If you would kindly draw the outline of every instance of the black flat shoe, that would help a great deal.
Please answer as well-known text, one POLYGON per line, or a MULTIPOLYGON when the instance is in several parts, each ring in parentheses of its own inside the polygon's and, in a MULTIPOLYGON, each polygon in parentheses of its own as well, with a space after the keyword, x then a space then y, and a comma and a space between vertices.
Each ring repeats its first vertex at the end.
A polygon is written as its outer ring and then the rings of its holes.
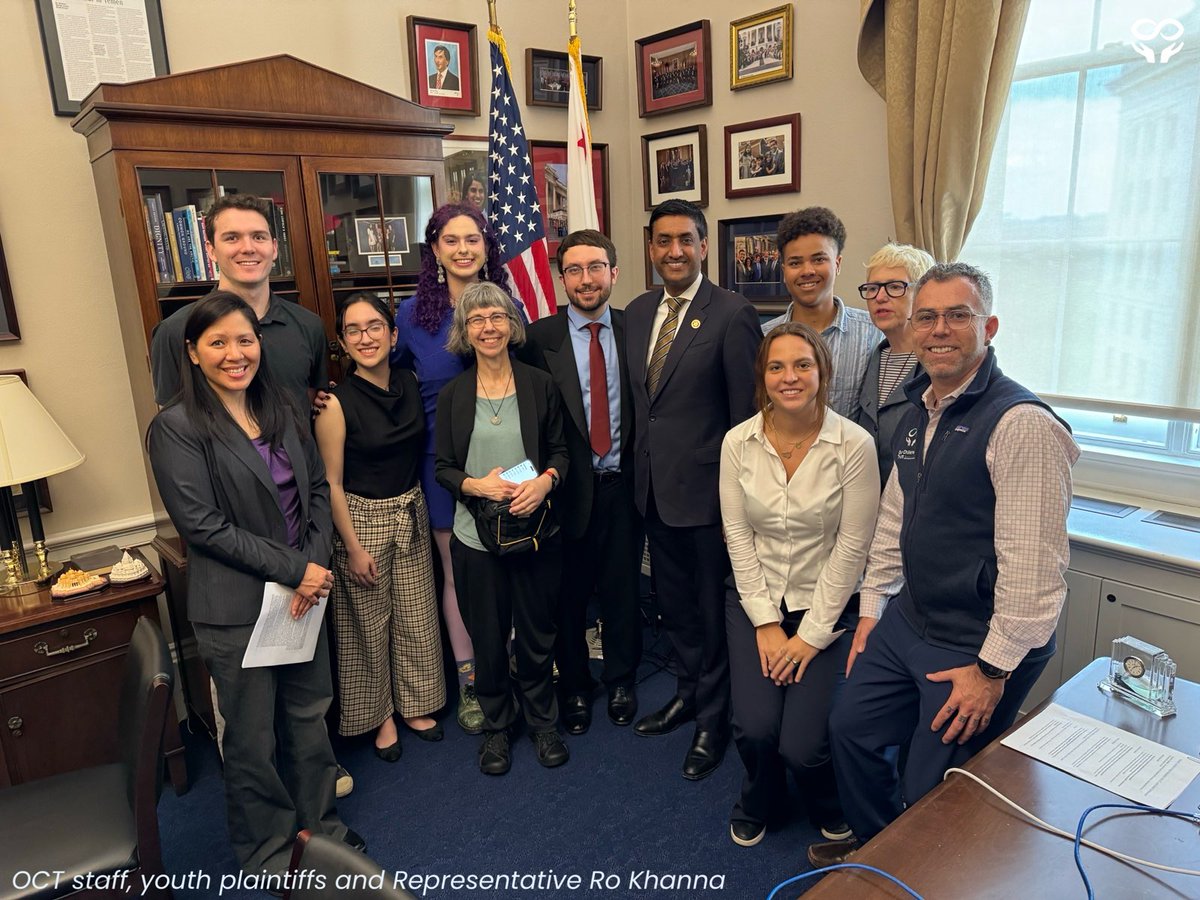
POLYGON ((682 773, 685 779, 696 781, 711 775, 721 764, 727 743, 726 735, 717 732, 697 729, 692 744, 685 758, 682 773))
POLYGON ((408 726, 410 731, 419 739, 428 742, 435 742, 442 741, 444 737, 444 730, 441 722, 436 722, 432 727, 425 729, 416 729, 408 726))
POLYGON ((638 702, 635 687, 614 687, 610 692, 607 707, 607 713, 610 721, 619 726, 628 726, 636 715, 638 707, 638 702))
POLYGON ((397 741, 386 747, 375 746, 375 754, 382 760, 389 763, 395 763, 402 757, 402 749, 399 739, 397 741))
POLYGON ((642 718, 634 727, 635 733, 644 736, 656 736, 668 734, 695 718, 695 712, 693 708, 686 705, 682 698, 675 696, 661 709, 642 718))
POLYGON ((560 714, 564 727, 569 734, 576 735, 581 735, 589 729, 592 719, 591 699, 583 695, 570 695, 563 699, 560 708, 560 714))

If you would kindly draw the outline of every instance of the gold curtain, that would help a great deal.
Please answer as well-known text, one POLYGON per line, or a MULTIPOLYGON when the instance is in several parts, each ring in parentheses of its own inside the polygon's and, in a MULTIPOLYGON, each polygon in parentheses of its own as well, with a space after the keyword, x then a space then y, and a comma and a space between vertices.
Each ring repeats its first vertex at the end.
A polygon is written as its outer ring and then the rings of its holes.
POLYGON ((980 209, 993 147, 1008 95, 1029 0, 862 0, 858 58, 861 74, 886 101, 890 181, 897 240, 923 247, 941 261, 955 260, 980 209))

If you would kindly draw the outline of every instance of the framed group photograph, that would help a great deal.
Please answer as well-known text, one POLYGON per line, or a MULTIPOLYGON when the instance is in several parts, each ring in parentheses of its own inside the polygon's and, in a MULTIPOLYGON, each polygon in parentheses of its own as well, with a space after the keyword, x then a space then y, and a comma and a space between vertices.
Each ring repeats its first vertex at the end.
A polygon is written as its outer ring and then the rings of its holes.
POLYGON ((793 78, 793 41, 792 4, 785 5, 733 21, 730 25, 730 89, 737 90, 793 78))
POLYGON ((478 116, 480 112, 479 89, 479 70, 476 51, 476 25, 438 20, 409 15, 406 20, 408 33, 410 72, 413 100, 423 106, 436 108, 448 115, 478 116))
POLYGON ((780 249, 777 245, 777 233, 782 214, 722 220, 718 221, 718 239, 720 255, 719 284, 726 289, 739 293, 753 302, 760 313, 775 315, 786 310, 789 298, 783 279, 780 249))
POLYGON ((448 195, 444 203, 467 203, 482 211, 486 208, 488 168, 488 142, 486 138, 451 135, 443 137, 443 156, 448 195))
POLYGON ((701 20, 635 41, 636 53, 637 91, 639 116, 644 117, 712 104, 711 43, 709 20, 701 20))
POLYGON ((642 136, 642 160, 645 209, 650 210, 669 198, 692 201, 703 208, 708 202, 708 167, 706 126, 701 124, 642 136))
POLYGON ((800 115, 797 113, 728 126, 724 128, 725 148, 725 197, 731 198, 795 192, 800 190, 800 115))
MULTIPOLYGON (((560 242, 568 233, 567 151, 565 142, 530 140, 529 146, 532 159, 535 187, 542 214, 550 257, 555 257, 560 242)), ((593 143, 592 148, 592 165, 596 207, 601 231, 606 235, 611 234, 609 207, 607 144, 593 143)))
MULTIPOLYGON (((645 285, 648 290, 657 287, 661 287, 665 284, 654 267, 649 254, 650 230, 649 226, 643 226, 643 252, 645 275, 645 285)), ((701 270, 707 278, 710 272, 710 261, 713 255, 712 248, 710 242, 709 251, 702 261, 701 270)))
MULTIPOLYGON (((526 49, 526 73, 527 105, 567 108, 569 97, 569 59, 567 53, 531 48, 526 49)), ((588 110, 596 111, 602 109, 603 86, 602 77, 602 57, 582 55, 583 80, 588 110)))

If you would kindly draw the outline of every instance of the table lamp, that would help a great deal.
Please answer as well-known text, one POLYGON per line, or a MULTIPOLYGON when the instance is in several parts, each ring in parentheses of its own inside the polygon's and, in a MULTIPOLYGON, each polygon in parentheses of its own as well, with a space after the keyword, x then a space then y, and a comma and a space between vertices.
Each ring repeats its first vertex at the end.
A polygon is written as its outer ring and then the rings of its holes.
POLYGON ((60 428, 18 376, 0 374, 0 595, 33 593, 49 581, 52 575, 34 481, 80 466, 85 458, 60 428), (12 492, 12 485, 21 485, 28 513, 36 560, 31 567, 27 561, 12 492))

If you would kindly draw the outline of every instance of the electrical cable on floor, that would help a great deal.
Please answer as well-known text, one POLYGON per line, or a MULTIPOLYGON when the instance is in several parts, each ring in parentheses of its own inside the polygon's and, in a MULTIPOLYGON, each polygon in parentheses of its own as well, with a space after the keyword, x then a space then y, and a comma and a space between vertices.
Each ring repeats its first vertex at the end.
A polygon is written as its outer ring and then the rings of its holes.
POLYGON ((779 892, 789 885, 797 883, 802 880, 840 869, 857 869, 872 872, 881 876, 896 884, 916 900, 924 900, 923 897, 899 879, 883 870, 869 865, 850 862, 846 862, 817 869, 791 877, 777 885, 767 896, 767 900, 773 900, 779 892))
POLYGON ((1173 873, 1200 877, 1200 871, 1158 863, 1131 856, 1082 838, 1083 821, 1093 810, 1103 808, 1126 808, 1142 813, 1162 815, 1183 819, 1200 825, 1200 815, 1133 804, 1102 804, 1091 807, 1083 813, 1074 834, 1049 824, 1012 800, 974 774, 955 767, 946 770, 944 779, 953 773, 963 775, 979 784, 1006 804, 1050 832, 1073 841, 1075 845, 1076 860, 1088 892, 1089 899, 1093 896, 1089 882, 1080 862, 1079 849, 1081 845, 1128 863, 1173 873))

